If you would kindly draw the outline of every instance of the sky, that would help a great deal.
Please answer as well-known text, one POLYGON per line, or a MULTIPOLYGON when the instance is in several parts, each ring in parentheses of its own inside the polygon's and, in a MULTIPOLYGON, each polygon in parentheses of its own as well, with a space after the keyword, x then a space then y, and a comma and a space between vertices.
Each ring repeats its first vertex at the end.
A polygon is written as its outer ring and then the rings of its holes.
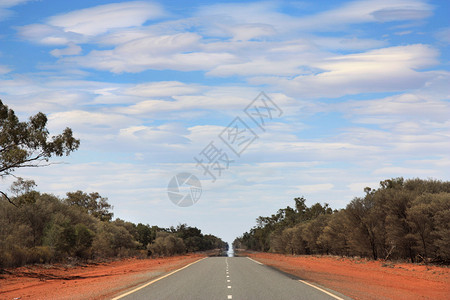
MULTIPOLYGON (((0 99, 24 120, 40 111, 48 115, 50 134, 57 134, 69 126, 81 141, 80 149, 68 157, 54 159, 55 164, 44 168, 20 169, 15 175, 35 180, 39 190, 63 197, 70 191, 98 192, 113 204, 115 217, 134 222, 166 227, 183 223, 198 227, 205 233, 214 234, 229 242, 254 226, 257 216, 267 216, 288 205, 293 206, 295 197, 306 197, 306 204, 327 203, 334 209, 344 208, 354 197, 364 196, 363 187, 377 188, 380 181, 396 177, 450 180, 450 114, 449 89, 450 1, 412 0, 219 2, 215 1, 118 1, 0 0, 0 99), (180 173, 193 174, 201 183, 201 196, 189 207, 176 206, 169 198, 168 183, 180 173)), ((14 178, 1 179, 1 189, 6 191, 14 178)), ((178 190, 182 196, 189 192, 185 185, 178 190)))

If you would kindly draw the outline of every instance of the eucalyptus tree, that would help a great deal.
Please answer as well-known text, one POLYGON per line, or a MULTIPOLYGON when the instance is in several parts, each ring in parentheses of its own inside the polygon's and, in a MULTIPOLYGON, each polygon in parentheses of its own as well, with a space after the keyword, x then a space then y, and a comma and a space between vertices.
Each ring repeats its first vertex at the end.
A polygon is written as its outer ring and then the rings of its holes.
MULTIPOLYGON (((80 141, 74 137, 71 129, 67 127, 63 132, 57 135, 51 136, 47 127, 48 120, 46 115, 41 112, 29 117, 28 121, 20 121, 15 112, 6 105, 0 99, 0 177, 12 175, 15 170, 25 167, 39 167, 49 165, 49 159, 54 156, 66 156, 79 148, 80 141)), ((0 191, 3 197, 7 199, 10 203, 14 204, 4 191, 0 191)))

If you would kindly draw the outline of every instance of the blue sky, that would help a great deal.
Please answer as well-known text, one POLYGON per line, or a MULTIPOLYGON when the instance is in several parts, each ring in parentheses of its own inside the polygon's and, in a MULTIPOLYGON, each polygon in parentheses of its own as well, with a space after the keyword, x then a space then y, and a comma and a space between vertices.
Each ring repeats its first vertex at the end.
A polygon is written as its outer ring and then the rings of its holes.
MULTIPOLYGON (((449 58, 450 30, 448 1, 399 0, 379 1, 264 1, 260 2, 178 1, 54 1, 0 0, 0 98, 23 118, 41 111, 48 115, 50 131, 56 134, 68 125, 82 141, 78 152, 47 168, 20 170, 17 175, 37 182, 39 190, 63 196, 70 190, 97 191, 113 203, 115 216, 125 220, 167 226, 187 223, 230 241, 254 225, 257 216, 273 214, 277 209, 293 204, 293 197, 305 196, 308 204, 328 202, 332 208, 343 208, 353 197, 362 195, 364 186, 377 187, 380 181, 392 177, 450 179, 450 147, 449 58), (194 206, 182 208, 174 205, 167 197, 167 184, 178 172, 190 172, 200 179, 203 189, 202 197, 194 206), (239 157, 233 156, 218 136, 237 115, 259 136, 239 157), (194 158, 212 141, 235 161, 213 182, 197 167, 194 158), (263 90, 284 113, 270 120, 262 130, 246 116, 243 110, 263 90)), ((11 177, 1 181, 3 191, 12 182, 11 177)))

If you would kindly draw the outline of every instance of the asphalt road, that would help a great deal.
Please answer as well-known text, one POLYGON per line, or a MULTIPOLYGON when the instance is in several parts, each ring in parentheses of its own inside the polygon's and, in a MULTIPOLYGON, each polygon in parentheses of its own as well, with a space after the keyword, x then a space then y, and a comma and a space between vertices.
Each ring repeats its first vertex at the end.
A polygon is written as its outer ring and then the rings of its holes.
POLYGON ((271 300, 294 299, 323 300, 349 299, 349 298, 321 287, 322 291, 303 282, 296 278, 264 265, 245 257, 210 257, 199 261, 163 278, 146 284, 126 294, 121 295, 114 299, 130 300, 147 299, 176 300, 180 299, 211 300, 233 299, 238 300, 271 300))

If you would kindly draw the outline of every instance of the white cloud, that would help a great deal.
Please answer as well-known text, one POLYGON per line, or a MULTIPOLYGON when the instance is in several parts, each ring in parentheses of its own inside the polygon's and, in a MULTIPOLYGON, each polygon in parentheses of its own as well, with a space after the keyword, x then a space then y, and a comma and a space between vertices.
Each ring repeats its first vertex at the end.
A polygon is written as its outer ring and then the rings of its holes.
POLYGON ((273 2, 258 2, 254 3, 238 3, 216 4, 200 7, 196 15, 204 22, 201 31, 205 35, 210 36, 231 37, 236 40, 275 34, 276 33, 281 33, 288 30, 289 26, 294 26, 296 19, 288 15, 276 12, 278 6, 273 2))
MULTIPOLYGON (((388 0, 351 2, 341 7, 307 17, 295 17, 278 11, 280 7, 274 2, 265 2, 238 4, 217 4, 200 7, 193 16, 178 20, 170 20, 147 26, 142 26, 147 20, 164 16, 163 9, 155 4, 144 2, 128 2, 103 5, 75 11, 49 18, 47 24, 33 24, 19 28, 21 36, 36 42, 51 45, 61 45, 91 43, 114 46, 107 50, 95 48, 85 56, 61 60, 62 63, 118 73, 129 72, 135 73, 151 69, 155 70, 204 71, 213 76, 231 76, 236 75, 249 76, 262 75, 297 76, 306 74, 315 68, 320 68, 317 63, 331 54, 324 53, 323 49, 344 50, 365 50, 383 46, 387 42, 371 39, 358 38, 358 36, 346 37, 307 36, 307 32, 323 29, 335 29, 342 25, 378 21, 377 18, 387 22, 396 15, 400 20, 409 20, 427 16, 433 7, 419 0, 388 0), (299 32, 306 36, 302 40, 298 40, 299 32)), ((55 49, 51 53, 56 56, 79 54, 80 50, 72 45, 65 50, 55 49)), ((261 81, 253 79, 256 84, 261 81)))
POLYGON ((32 24, 24 26, 18 28, 19 35, 23 38, 29 40, 33 42, 42 44, 47 45, 67 45, 71 43, 82 43, 87 42, 87 38, 80 34, 72 32, 66 32, 60 28, 52 26, 45 24, 32 24))
POLYGON ((29 0, 0 0, 0 7, 7 7, 5 8, 11 7, 27 2, 31 1, 29 0))
POLYGON ((102 5, 75 11, 65 14, 56 16, 49 18, 48 23, 50 25, 63 28, 65 32, 72 32, 89 36, 93 36, 101 34, 113 29, 139 26, 149 19, 154 19, 160 17, 164 14, 162 9, 158 4, 146 2, 135 1, 133 2, 127 2, 102 5))
POLYGON ((363 53, 335 56, 318 62, 314 62, 313 66, 324 71, 315 74, 300 76, 290 79, 275 77, 255 77, 250 82, 254 84, 270 84, 286 91, 290 94, 320 97, 339 97, 344 95, 368 92, 379 92, 398 91, 411 88, 423 87, 427 80, 432 78, 433 74, 426 72, 418 72, 417 69, 433 66, 437 63, 437 51, 426 45, 417 44, 415 45, 391 47, 373 50, 363 53))
POLYGON ((195 33, 186 32, 173 35, 152 36, 148 36, 125 43, 116 48, 114 52, 119 55, 124 54, 140 53, 144 57, 158 55, 181 53, 183 52, 199 50, 199 43, 201 39, 201 36, 195 33))
POLYGON ((162 144, 186 144, 190 140, 184 137, 188 132, 185 128, 178 124, 164 124, 164 125, 149 127, 151 126, 134 126, 121 129, 120 130, 117 138, 134 142, 145 143, 149 146, 149 143, 162 144))
POLYGON ((232 35, 234 40, 239 41, 245 41, 253 39, 260 38, 266 36, 271 36, 277 34, 273 26, 265 24, 243 24, 241 25, 237 25, 228 29, 232 35))
POLYGON ((441 176, 440 172, 433 168, 414 168, 408 167, 392 166, 390 167, 385 167, 374 170, 374 174, 379 175, 377 174, 382 174, 384 177, 389 178, 404 177, 404 174, 408 174, 409 178, 440 178, 441 176))
POLYGON ((354 24, 374 22, 384 22, 422 19, 430 16, 433 7, 425 2, 418 0, 368 0, 364 1, 354 1, 335 9, 302 18, 301 22, 301 26, 305 28, 333 30, 340 29, 345 25, 354 24))
POLYGON ((69 62, 74 62, 83 66, 103 70, 107 70, 114 73, 131 72, 140 72, 149 69, 153 69, 162 70, 166 69, 186 71, 207 70, 218 65, 232 62, 238 60, 235 56, 229 53, 223 52, 205 52, 200 49, 200 41, 201 37, 197 34, 191 33, 180 33, 175 35, 149 36, 128 42, 118 46, 113 50, 93 51, 83 58, 75 58, 66 60, 69 62))
POLYGON ((416 119, 427 120, 436 122, 440 122, 448 120, 450 115, 450 103, 422 95, 418 94, 405 93, 380 99, 361 101, 352 101, 345 105, 346 108, 351 110, 351 114, 355 116, 366 116, 361 118, 356 117, 356 122, 367 123, 371 123, 370 118, 374 116, 384 117, 380 118, 378 124, 393 124, 402 121, 412 120, 412 118, 416 119))
POLYGON ((47 45, 67 45, 73 48, 72 44, 96 42, 97 36, 116 30, 127 28, 134 28, 140 26, 148 20, 157 18, 164 15, 162 8, 157 4, 146 2, 135 1, 133 2, 128 2, 108 4, 74 11, 66 14, 50 17, 45 24, 33 24, 20 27, 18 29, 20 36, 31 41, 47 45))
POLYGON ((8 102, 17 112, 29 114, 34 114, 39 111, 50 113, 71 110, 83 109, 83 106, 91 103, 93 98, 97 95, 96 90, 114 87, 122 87, 122 84, 80 80, 75 79, 80 75, 71 73, 65 74, 56 69, 56 75, 47 73, 36 75, 31 74, 27 75, 20 75, 13 73, 9 74, 8 79, 0 80, 0 85, 2 88, 3 100, 8 102))
POLYGON ((440 41, 448 45, 449 43, 450 45, 450 27, 445 27, 447 28, 442 28, 435 33, 435 37, 440 41))
POLYGON ((263 57, 255 57, 251 61, 247 61, 242 63, 230 64, 226 64, 220 65, 216 67, 212 70, 206 73, 208 75, 224 77, 236 75, 244 76, 265 75, 273 75, 288 76, 297 75, 304 72, 301 68, 298 61, 295 61, 295 59, 287 60, 286 59, 278 61, 271 59, 263 57))
POLYGON ((270 41, 220 42, 206 44, 204 47, 210 51, 227 51, 234 54, 238 58, 236 61, 219 65, 206 73, 207 75, 220 76, 226 76, 239 75, 243 76, 264 75, 271 75, 290 76, 311 73, 311 65, 330 54, 321 50, 310 39, 294 39, 282 41, 270 41))
POLYGON ((103 35, 99 36, 96 41, 101 45, 108 46, 115 46, 127 43, 136 40, 141 39, 152 36, 157 36, 158 32, 151 30, 151 26, 147 27, 141 27, 143 26, 135 28, 129 29, 118 29, 103 35))
MULTIPOLYGON (((167 115, 160 115, 160 113, 166 113, 195 112, 196 110, 209 111, 217 111, 217 113, 230 114, 242 109, 246 107, 259 91, 252 88, 245 88, 229 86, 223 87, 218 86, 212 87, 182 84, 178 82, 155 82, 142 84, 136 86, 125 90, 123 93, 144 98, 151 98, 148 100, 142 100, 132 105, 115 110, 125 114, 136 115, 151 115, 157 118, 162 116, 167 117, 167 115)), ((285 98, 279 98, 280 105, 290 102, 285 98)))
POLYGON ((230 4, 218 4, 205 6, 200 9, 198 15, 207 18, 211 26, 204 31, 210 35, 220 35, 229 36, 230 32, 223 28, 223 24, 240 24, 244 23, 257 24, 265 24, 271 26, 279 34, 296 31, 334 31, 343 29, 346 25, 375 22, 383 22, 413 20, 422 19, 431 16, 432 6, 423 1, 417 0, 368 0, 364 1, 353 1, 334 9, 303 17, 295 17, 278 12, 278 5, 274 2, 266 2, 238 4, 234 3, 230 4))
POLYGON ((325 60, 330 59, 334 54, 327 51, 336 50, 366 50, 376 48, 384 45, 387 43, 379 40, 338 37, 320 37, 311 35, 303 38, 289 39, 281 41, 270 41, 222 42, 210 43, 203 46, 210 51, 228 51, 241 59, 236 62, 229 64, 223 64, 216 67, 206 73, 208 75, 225 77, 234 75, 247 76, 293 76, 308 75, 319 70, 319 64, 325 60))
POLYGON ((74 110, 72 111, 65 111, 54 113, 48 115, 50 129, 56 131, 60 131, 66 127, 70 127, 82 138, 89 141, 91 143, 100 144, 109 140, 115 139, 120 129, 137 123, 140 121, 118 114, 95 112, 91 112, 79 110, 74 110))
POLYGON ((323 184, 303 185, 296 186, 299 191, 299 193, 303 193, 303 194, 307 193, 308 194, 313 193, 326 191, 331 190, 334 186, 334 184, 328 183, 323 183, 323 184))
POLYGON ((124 92, 124 94, 132 95, 142 97, 168 97, 180 95, 192 94, 196 94, 201 91, 201 87, 194 85, 189 85, 181 82, 173 81, 162 81, 158 82, 152 82, 140 84, 127 89, 124 92))
POLYGON ((55 49, 50 52, 53 56, 58 57, 72 55, 77 55, 81 53, 82 49, 81 47, 72 43, 70 43, 67 48, 61 49, 55 49))
POLYGON ((9 8, 13 7, 17 5, 31 1, 32 0, 0 0, 0 21, 6 19, 12 15, 14 13, 9 8))
POLYGON ((400 36, 408 35, 413 33, 413 31, 409 30, 405 30, 407 31, 396 32, 393 34, 400 36))
POLYGON ((418 20, 426 18, 431 16, 431 11, 429 6, 420 3, 417 7, 406 7, 401 8, 397 7, 393 7, 383 8, 373 12, 372 14, 376 20, 383 22, 397 21, 408 20, 418 20))
POLYGON ((387 42, 374 39, 368 39, 353 37, 349 38, 343 37, 316 37, 312 36, 310 39, 315 45, 322 49, 345 50, 364 50, 378 48, 385 46, 387 42))

